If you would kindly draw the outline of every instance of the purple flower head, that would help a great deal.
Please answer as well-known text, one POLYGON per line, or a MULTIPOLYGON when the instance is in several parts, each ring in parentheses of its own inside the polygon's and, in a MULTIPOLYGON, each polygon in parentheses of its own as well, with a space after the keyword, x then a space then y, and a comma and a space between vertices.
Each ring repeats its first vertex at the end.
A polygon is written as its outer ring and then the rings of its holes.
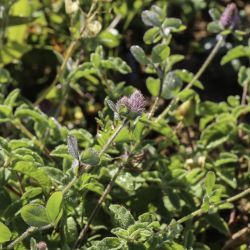
POLYGON ((230 28, 228 27, 235 28, 239 25, 240 19, 239 20, 239 15, 237 7, 235 3, 232 3, 228 5, 227 6, 222 14, 220 18, 220 24, 225 28, 230 28))
POLYGON ((125 106, 128 110, 129 111, 135 113, 141 114, 144 110, 146 105, 146 102, 144 97, 142 94, 139 90, 136 90, 133 94, 128 97, 125 96, 120 99, 117 103, 116 105, 118 110, 119 110, 121 106, 125 106))

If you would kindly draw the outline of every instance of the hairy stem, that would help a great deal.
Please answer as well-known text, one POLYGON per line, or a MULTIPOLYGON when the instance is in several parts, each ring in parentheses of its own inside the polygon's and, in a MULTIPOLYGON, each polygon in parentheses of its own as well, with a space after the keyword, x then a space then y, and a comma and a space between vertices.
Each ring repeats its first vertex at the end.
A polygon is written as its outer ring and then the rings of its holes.
POLYGON ((121 164, 107 186, 102 195, 99 199, 87 222, 84 227, 81 231, 77 240, 75 244, 75 247, 77 247, 85 237, 91 223, 98 212, 101 206, 101 205, 105 200, 107 196, 110 192, 114 184, 116 179, 122 170, 124 169, 125 165, 126 164, 121 164))
POLYGON ((53 227, 53 225, 51 224, 47 225, 39 228, 37 227, 30 227, 21 235, 7 246, 6 249, 13 249, 15 245, 22 241, 33 233, 37 231, 41 231, 49 229, 53 227))
POLYGON ((176 97, 177 98, 173 98, 165 110, 156 118, 156 122, 165 117, 176 103, 179 101, 179 96, 185 91, 193 87, 194 83, 198 80, 207 68, 212 61, 219 50, 223 44, 225 39, 223 36, 220 36, 215 46, 205 61, 197 72, 189 83, 176 97))
POLYGON ((127 121, 127 120, 128 119, 124 118, 120 126, 119 125, 113 134, 108 140, 105 145, 104 145, 102 149, 99 153, 99 157, 100 157, 105 153, 108 148, 112 143, 114 140, 118 135, 122 129, 126 125, 127 121))
POLYGON ((74 178, 66 185, 62 191, 63 194, 66 194, 68 191, 74 184, 77 180, 78 178, 78 176, 74 176, 74 178))
MULTIPOLYGON (((106 151, 111 144, 118 135, 119 133, 126 124, 127 121, 126 117, 122 122, 120 126, 118 126, 114 133, 112 135, 106 143, 102 149, 99 153, 98 156, 101 157, 106 151)), ((74 176, 74 178, 65 186, 63 190, 62 189, 63 194, 67 193, 68 191, 74 184, 82 174, 82 173, 79 175, 74 176)), ((84 171, 82 172, 86 172, 92 167, 88 165, 87 165, 85 166, 84 167, 84 171)))

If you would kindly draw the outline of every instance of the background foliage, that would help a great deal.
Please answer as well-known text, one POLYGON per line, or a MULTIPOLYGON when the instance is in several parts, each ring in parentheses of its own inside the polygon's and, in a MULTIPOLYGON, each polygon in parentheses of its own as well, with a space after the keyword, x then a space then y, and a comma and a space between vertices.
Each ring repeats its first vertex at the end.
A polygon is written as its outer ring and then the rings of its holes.
POLYGON ((181 0, 156 1, 126 0, 73 1, 67 0, 2 0, 0 4, 0 136, 0 248, 5 249, 122 249, 249 249, 249 175, 250 163, 249 88, 250 84, 249 13, 250 5, 244 1, 235 1, 239 10, 240 22, 237 27, 223 27, 219 18, 229 1, 181 0), (147 100, 144 112, 132 112, 129 106, 119 105, 118 100, 124 96, 130 96, 137 89, 141 90, 147 100))

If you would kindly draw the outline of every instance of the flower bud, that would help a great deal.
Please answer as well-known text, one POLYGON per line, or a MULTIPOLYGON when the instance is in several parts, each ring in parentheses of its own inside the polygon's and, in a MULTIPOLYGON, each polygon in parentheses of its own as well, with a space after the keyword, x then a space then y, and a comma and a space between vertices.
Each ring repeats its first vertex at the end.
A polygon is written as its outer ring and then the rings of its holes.
POLYGON ((46 242, 42 241, 41 241, 37 243, 37 249, 40 250, 47 250, 48 249, 47 246, 46 242))
POLYGON ((87 26, 82 34, 82 37, 91 38, 97 36, 99 32, 100 32, 102 27, 101 23, 97 20, 93 20, 93 21, 87 23, 87 26))
POLYGON ((220 18, 220 24, 225 28, 235 28, 239 25, 239 21, 240 21, 237 7, 235 3, 230 3, 225 9, 220 18))
POLYGON ((74 2, 71 0, 65 0, 65 9, 66 13, 70 15, 77 11, 79 7, 79 3, 78 0, 74 2))

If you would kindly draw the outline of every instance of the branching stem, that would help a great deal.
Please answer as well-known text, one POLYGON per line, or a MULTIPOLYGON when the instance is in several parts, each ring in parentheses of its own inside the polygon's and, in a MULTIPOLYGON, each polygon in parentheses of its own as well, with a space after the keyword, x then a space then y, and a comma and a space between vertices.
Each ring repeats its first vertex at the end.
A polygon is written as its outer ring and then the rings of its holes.
POLYGON ((156 118, 156 122, 160 120, 166 116, 172 108, 179 100, 179 96, 185 91, 191 88, 192 88, 195 83, 201 76, 207 68, 212 61, 219 50, 223 44, 225 39, 223 36, 220 36, 215 46, 205 61, 192 79, 186 87, 174 98, 171 101, 164 111, 156 118))
MULTIPOLYGON (((223 204, 228 203, 234 202, 235 201, 241 198, 250 194, 250 188, 247 189, 241 192, 234 196, 220 202, 219 203, 210 205, 209 209, 217 208, 223 204)), ((170 226, 183 223, 197 216, 199 216, 207 212, 202 209, 201 208, 185 216, 178 220, 173 224, 170 226)))
POLYGON ((6 249, 13 249, 15 245, 22 241, 33 233, 37 231, 41 231, 49 229, 53 227, 53 225, 51 224, 47 225, 39 228, 37 227, 30 227, 21 235, 7 246, 6 249))
MULTIPOLYGON (((82 28, 81 29, 79 37, 71 42, 65 53, 62 64, 61 65, 59 69, 55 78, 51 84, 42 94, 36 101, 34 104, 35 105, 39 105, 46 97, 56 85, 63 75, 67 66, 68 61, 69 59, 74 53, 77 47, 82 36, 82 35, 86 29, 88 24, 88 22, 84 22, 84 24, 82 28)), ((95 15, 97 13, 95 12, 94 11, 96 5, 96 1, 93 1, 93 2, 87 15, 87 18, 89 22, 95 15)))
POLYGON ((108 140, 105 145, 104 145, 102 149, 99 153, 99 157, 100 157, 105 153, 108 148, 112 143, 118 135, 122 129, 126 125, 127 121, 127 120, 128 119, 124 118, 120 126, 119 125, 113 134, 108 140))
POLYGON ((124 163, 120 165, 116 172, 111 179, 109 183, 104 191, 102 195, 99 199, 87 222, 84 227, 81 231, 77 240, 75 244, 75 247, 77 247, 85 237, 91 223, 98 212, 101 206, 101 205, 105 200, 107 196, 110 192, 114 184, 116 179, 120 173, 124 168, 125 167, 125 163, 124 163))

